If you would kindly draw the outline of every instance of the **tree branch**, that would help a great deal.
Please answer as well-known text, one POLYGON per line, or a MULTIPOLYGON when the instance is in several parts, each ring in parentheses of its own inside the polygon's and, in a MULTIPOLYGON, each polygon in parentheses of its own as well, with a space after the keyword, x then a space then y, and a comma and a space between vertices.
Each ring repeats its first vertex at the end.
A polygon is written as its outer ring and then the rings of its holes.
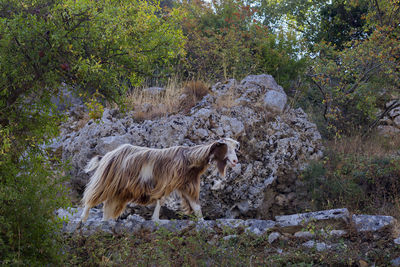
POLYGON ((393 103, 382 112, 375 121, 370 124, 364 132, 363 137, 365 136, 375 128, 378 124, 381 119, 392 110, 398 107, 400 107, 400 99, 396 99, 393 103))

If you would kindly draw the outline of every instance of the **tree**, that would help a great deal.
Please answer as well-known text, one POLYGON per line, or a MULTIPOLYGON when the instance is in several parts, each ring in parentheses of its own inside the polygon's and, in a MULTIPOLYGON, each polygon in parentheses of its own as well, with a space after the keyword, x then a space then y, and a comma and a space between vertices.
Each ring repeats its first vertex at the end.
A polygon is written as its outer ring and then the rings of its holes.
POLYGON ((264 24, 275 28, 285 24, 291 29, 294 29, 298 34, 302 36, 310 49, 313 51, 313 45, 322 41, 334 44, 337 49, 342 49, 344 43, 353 40, 362 39, 366 37, 368 32, 364 31, 365 19, 368 9, 368 5, 369 1, 364 0, 356 1, 335 0, 329 1, 283 0, 285 1, 261 1, 260 5, 261 15, 264 19, 264 24))
POLYGON ((189 77, 197 76, 219 79, 235 78, 239 79, 249 74, 268 73, 274 76, 277 82, 288 88, 292 80, 296 79, 298 74, 304 67, 304 60, 300 60, 297 56, 299 48, 295 35, 288 32, 282 32, 278 34, 272 34, 268 28, 255 18, 256 9, 240 1, 225 0, 227 1, 214 1, 210 4, 200 1, 184 5, 187 15, 183 24, 184 33, 187 37, 186 49, 187 53, 185 71, 189 77))
POLYGON ((54 209, 66 203, 63 194, 63 188, 59 186, 60 169, 43 147, 50 139, 58 134, 57 128, 61 115, 52 107, 51 97, 57 95, 61 83, 65 83, 78 91, 97 92, 109 100, 118 102, 125 90, 134 85, 139 85, 144 79, 157 73, 161 77, 167 74, 170 61, 183 53, 184 39, 180 26, 183 13, 176 8, 168 13, 163 13, 157 4, 152 4, 145 1, 46 0, 28 1, 0 0, 0 200, 0 263, 37 264, 55 258, 60 252, 54 244, 57 222, 54 217, 54 209))
POLYGON ((377 117, 378 107, 382 107, 381 103, 385 103, 393 97, 399 98, 400 88, 400 70, 399 66, 400 56, 400 32, 397 24, 400 19, 399 13, 400 9, 399 1, 393 0, 377 1, 371 4, 366 19, 366 30, 371 32, 368 37, 360 40, 355 40, 345 43, 343 50, 337 50, 334 45, 322 42, 317 47, 320 52, 309 74, 315 87, 321 94, 323 98, 323 114, 328 124, 328 129, 336 136, 354 133, 354 129, 368 130, 369 126, 373 124, 377 117))

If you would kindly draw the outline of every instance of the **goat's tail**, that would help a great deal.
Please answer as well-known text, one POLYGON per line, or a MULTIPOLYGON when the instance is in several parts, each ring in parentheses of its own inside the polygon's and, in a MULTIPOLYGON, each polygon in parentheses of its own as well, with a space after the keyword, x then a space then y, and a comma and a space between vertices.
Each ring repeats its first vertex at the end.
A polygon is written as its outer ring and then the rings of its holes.
POLYGON ((83 196, 81 203, 85 206, 89 206, 90 208, 100 203, 104 189, 106 185, 102 180, 105 167, 108 163, 99 156, 94 156, 89 162, 84 170, 87 173, 96 170, 90 178, 89 182, 86 186, 83 196))
POLYGON ((98 156, 96 156, 92 158, 87 165, 84 170, 87 174, 88 173, 96 169, 99 165, 99 163, 102 157, 98 156))

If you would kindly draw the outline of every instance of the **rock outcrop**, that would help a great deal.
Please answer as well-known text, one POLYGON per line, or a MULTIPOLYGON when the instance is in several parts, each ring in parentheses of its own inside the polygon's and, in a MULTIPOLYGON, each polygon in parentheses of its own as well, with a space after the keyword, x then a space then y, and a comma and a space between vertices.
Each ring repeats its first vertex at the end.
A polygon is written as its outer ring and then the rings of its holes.
MULTIPOLYGON (((197 221, 191 220, 163 220, 156 222, 146 220, 138 215, 130 215, 124 219, 102 221, 102 211, 98 209, 91 209, 87 222, 80 225, 80 216, 82 212, 82 208, 71 208, 66 210, 60 209, 56 211, 58 217, 65 220, 62 230, 65 233, 73 233, 78 230, 85 235, 90 235, 100 231, 113 234, 132 233, 142 230, 149 230, 153 231, 162 228, 172 231, 181 231, 185 229, 192 228, 197 230, 212 231, 216 229, 237 229, 242 228, 245 232, 257 235, 263 235, 268 233, 268 239, 271 244, 283 236, 288 236, 304 240, 311 240, 303 245, 306 246, 312 246, 316 244, 313 240, 319 235, 336 237, 343 237, 347 235, 349 229, 365 235, 371 233, 378 239, 383 235, 395 232, 396 219, 390 216, 370 215, 350 215, 346 208, 320 211, 314 212, 281 216, 277 216, 275 220, 239 219, 231 219, 201 220, 197 221), (312 233, 305 229, 313 229, 312 233), (295 227, 297 230, 293 231, 295 227)), ((393 242, 397 243, 397 239, 393 237, 393 242)))
MULTIPOLYGON (((203 176, 200 196, 203 212, 206 218, 271 218, 275 215, 284 214, 302 207, 295 192, 298 182, 295 174, 311 160, 322 156, 321 136, 314 123, 310 122, 302 109, 293 109, 287 105, 287 95, 269 74, 248 76, 240 82, 233 80, 216 84, 211 88, 212 93, 207 95, 191 109, 188 114, 176 114, 152 120, 136 121, 133 114, 124 114, 116 110, 106 109, 99 123, 91 120, 79 130, 65 134, 57 141, 62 150, 63 159, 71 161, 72 166, 71 175, 73 188, 81 194, 90 176, 82 171, 90 158, 96 155, 102 155, 124 143, 157 148, 163 148, 176 145, 188 146, 210 142, 223 137, 230 137, 242 142, 238 165, 229 171, 225 179, 221 179, 210 171, 203 176)), ((174 211, 179 208, 178 201, 172 197, 166 204, 169 209, 174 211)), ((138 212, 139 208, 131 206, 131 210, 138 212)))
POLYGON ((378 127, 378 131, 381 135, 388 136, 396 135, 400 134, 400 101, 398 100, 394 100, 387 103, 386 104, 386 108, 392 108, 383 119, 380 120, 380 124, 378 127))

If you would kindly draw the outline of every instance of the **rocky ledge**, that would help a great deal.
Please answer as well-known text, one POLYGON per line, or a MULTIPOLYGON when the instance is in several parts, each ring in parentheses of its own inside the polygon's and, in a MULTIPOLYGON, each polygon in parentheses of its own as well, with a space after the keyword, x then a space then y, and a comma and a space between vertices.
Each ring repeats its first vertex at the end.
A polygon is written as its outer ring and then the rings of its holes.
MULTIPOLYGON (((123 114, 116 110, 105 109, 101 120, 97 123, 91 119, 81 128, 63 132, 52 146, 57 151, 61 152, 63 159, 71 163, 71 186, 80 196, 90 176, 82 171, 90 159, 96 155, 103 155, 122 144, 128 143, 141 146, 163 148, 178 145, 190 146, 212 142, 222 137, 231 137, 241 142, 239 162, 235 168, 229 169, 226 178, 222 179, 212 172, 212 168, 203 176, 200 199, 203 211, 211 219, 222 218, 258 218, 269 219, 276 215, 308 209, 307 203, 303 201, 304 194, 296 193, 303 183, 297 177, 296 173, 307 166, 308 162, 322 157, 323 148, 320 135, 315 124, 309 121, 307 114, 300 108, 294 109, 287 105, 287 97, 282 87, 269 75, 251 75, 239 82, 234 79, 213 85, 210 92, 187 113, 172 114, 146 121, 136 121, 134 114, 123 114)), ((179 200, 172 197, 164 205, 172 212, 179 211, 179 200)), ((126 215, 134 214, 147 215, 138 207, 131 204, 126 215)), ((169 220, 178 216, 167 216, 169 220)), ((68 125, 76 125, 76 120, 68 125)))
POLYGON ((82 212, 82 208, 71 208, 69 209, 60 209, 56 211, 58 217, 65 220, 62 230, 65 233, 72 233, 78 231, 85 235, 90 235, 100 231, 113 234, 133 233, 143 230, 147 230, 154 231, 162 228, 172 231, 181 231, 187 229, 192 229, 208 231, 213 231, 216 229, 242 229, 246 232, 257 235, 269 234, 268 238, 271 243, 280 238, 285 236, 292 235, 299 238, 311 240, 317 234, 309 229, 319 229, 323 235, 341 236, 345 236, 350 228, 360 233, 372 233, 377 239, 382 234, 393 232, 396 225, 396 219, 391 216, 373 215, 351 215, 346 208, 279 216, 275 216, 275 220, 241 219, 192 220, 161 220, 157 222, 146 220, 137 214, 131 215, 124 219, 102 221, 102 211, 99 209, 91 209, 88 220, 80 226, 80 216, 82 212))

